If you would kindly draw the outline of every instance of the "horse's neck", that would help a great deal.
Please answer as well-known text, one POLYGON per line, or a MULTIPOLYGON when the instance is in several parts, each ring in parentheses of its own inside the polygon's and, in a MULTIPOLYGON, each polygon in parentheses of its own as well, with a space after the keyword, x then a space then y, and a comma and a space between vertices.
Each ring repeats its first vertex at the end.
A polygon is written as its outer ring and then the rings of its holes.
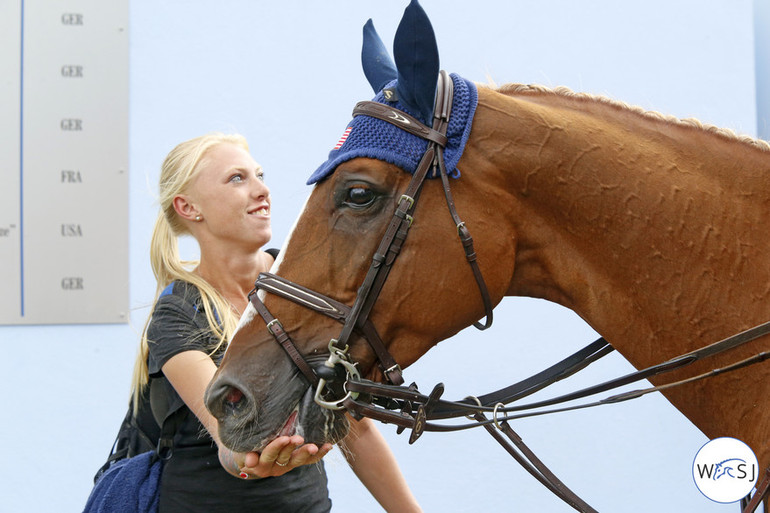
POLYGON ((517 239, 516 269, 509 293, 546 298, 574 310, 612 342, 628 341, 626 347, 617 346, 636 366, 648 365, 689 349, 686 344, 701 345, 770 318, 770 274, 764 255, 769 248, 763 225, 770 219, 770 154, 694 127, 658 120, 616 106, 549 94, 510 97, 482 89, 474 132, 506 135, 506 141, 495 137, 473 138, 467 151, 502 171, 512 202, 510 222, 517 239), (651 341, 671 340, 670 347, 649 348, 651 341))
MULTIPOLYGON (((475 193, 455 197, 472 196, 477 204, 463 210, 475 213, 479 226, 496 225, 496 233, 478 241, 479 262, 488 266, 487 276, 498 267, 512 269, 507 294, 539 297, 560 303, 578 313, 637 368, 649 366, 723 338, 770 319, 770 238, 765 233, 770 214, 770 154, 740 141, 681 124, 652 119, 618 106, 550 94, 505 95, 481 88, 471 136, 459 167, 464 171, 462 185, 475 193)), ((668 399, 708 436, 735 436, 754 448, 763 467, 770 463, 770 365, 764 364, 664 392, 668 399)), ((770 347, 767 337, 665 377, 666 382, 728 365, 770 347)))

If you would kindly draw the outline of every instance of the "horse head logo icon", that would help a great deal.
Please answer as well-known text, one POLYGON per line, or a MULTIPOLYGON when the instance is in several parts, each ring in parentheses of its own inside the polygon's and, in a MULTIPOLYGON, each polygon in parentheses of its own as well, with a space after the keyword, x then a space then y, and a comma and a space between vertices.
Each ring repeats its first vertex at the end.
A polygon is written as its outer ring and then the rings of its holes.
POLYGON ((713 479, 716 480, 726 476, 733 478, 737 478, 735 472, 737 471, 737 467, 743 463, 745 467, 746 462, 744 459, 738 458, 731 458, 715 464, 715 468, 714 475, 713 479))

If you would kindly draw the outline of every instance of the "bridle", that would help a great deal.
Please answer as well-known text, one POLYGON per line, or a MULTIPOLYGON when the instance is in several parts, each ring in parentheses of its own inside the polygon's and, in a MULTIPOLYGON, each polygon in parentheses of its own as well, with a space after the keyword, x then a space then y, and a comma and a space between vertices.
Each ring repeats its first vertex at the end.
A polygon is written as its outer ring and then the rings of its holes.
POLYGON ((250 297, 252 304, 265 321, 271 334, 275 337, 310 383, 317 387, 316 400, 321 406, 334 409, 343 408, 343 400, 326 401, 322 398, 324 385, 335 376, 335 368, 341 364, 350 376, 361 378, 348 356, 348 342, 354 331, 362 335, 374 351, 383 374, 389 383, 398 386, 404 383, 401 369, 388 350, 368 317, 375 303, 407 236, 422 186, 431 171, 441 177, 448 207, 481 295, 485 313, 485 323, 474 323, 479 330, 490 327, 493 319, 491 298, 478 265, 471 235, 457 213, 449 186, 443 151, 447 143, 447 132, 453 100, 453 81, 443 70, 438 80, 433 126, 429 127, 409 114, 381 103, 370 101, 358 102, 353 111, 353 116, 364 115, 383 120, 428 141, 428 145, 406 189, 398 201, 397 206, 375 253, 352 307, 345 305, 323 295, 269 273, 260 273, 250 297), (257 290, 264 290, 293 301, 337 320, 343 324, 340 335, 329 343, 330 358, 321 366, 312 367, 304 358, 285 332, 280 322, 271 315, 258 296, 257 290))
MULTIPOLYGON (((271 333, 310 384, 316 388, 315 402, 326 409, 345 410, 357 418, 367 417, 398 426, 398 433, 411 428, 409 443, 413 443, 426 431, 456 431, 482 426, 535 478, 574 509, 584 512, 596 511, 561 482, 532 452, 510 426, 509 420, 620 402, 745 367, 770 359, 770 353, 763 352, 729 366, 673 383, 618 394, 591 402, 570 406, 558 406, 682 368, 692 363, 728 350, 770 333, 770 321, 705 347, 659 364, 574 392, 549 399, 521 405, 507 406, 575 373, 614 350, 602 337, 554 365, 524 380, 492 393, 455 402, 442 400, 443 384, 437 384, 429 395, 420 394, 415 384, 403 386, 402 370, 383 342, 369 316, 412 225, 414 212, 423 183, 430 174, 440 177, 448 208, 480 292, 485 312, 485 322, 473 324, 480 330, 488 329, 492 323, 492 300, 478 265, 471 235, 457 213, 450 189, 444 158, 453 94, 453 82, 443 70, 438 80, 433 126, 429 127, 410 115, 388 105, 371 101, 359 102, 353 110, 353 116, 366 115, 385 121, 426 140, 428 145, 383 235, 352 307, 273 274, 261 273, 249 298, 271 333), (271 293, 334 319, 342 324, 340 335, 328 343, 329 357, 318 365, 305 359, 277 319, 269 311, 259 297, 258 290, 271 293), (354 332, 367 341, 388 384, 363 380, 349 356, 349 339, 354 332), (473 419, 473 423, 447 425, 437 422, 461 418, 473 419), (331 384, 343 385, 332 391, 331 384), (335 397, 342 389, 343 397, 335 397)), ((746 502, 744 513, 752 513, 770 490, 770 468, 750 502, 746 502)))

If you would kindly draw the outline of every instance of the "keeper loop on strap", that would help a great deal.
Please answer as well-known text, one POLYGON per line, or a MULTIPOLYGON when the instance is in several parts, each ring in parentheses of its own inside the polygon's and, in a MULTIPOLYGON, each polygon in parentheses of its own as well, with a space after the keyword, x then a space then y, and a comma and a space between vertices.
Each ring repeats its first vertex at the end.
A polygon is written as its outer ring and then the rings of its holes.
POLYGON ((378 266, 382 264, 385 260, 386 256, 380 253, 375 253, 372 258, 373 261, 373 265, 378 266))
POLYGON ((412 224, 414 219, 413 216, 412 216, 405 211, 399 210, 394 211, 394 215, 398 217, 407 221, 408 227, 411 227, 412 224))

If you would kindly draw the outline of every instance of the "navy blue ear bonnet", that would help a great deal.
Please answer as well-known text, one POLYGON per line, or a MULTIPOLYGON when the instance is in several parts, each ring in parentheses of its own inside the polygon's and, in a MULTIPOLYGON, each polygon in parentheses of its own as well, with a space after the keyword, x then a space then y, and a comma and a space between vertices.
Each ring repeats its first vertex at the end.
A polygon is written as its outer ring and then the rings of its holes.
MULTIPOLYGON (((394 39, 395 64, 390 58, 371 21, 365 23, 363 35, 362 63, 365 74, 376 94, 373 100, 405 112, 431 127, 433 106, 439 70, 438 52, 434 33, 428 17, 417 0, 411 0, 400 23, 394 39)), ((340 163, 359 157, 368 157, 391 163, 413 174, 427 147, 428 141, 409 133, 388 122, 360 114, 349 123, 337 144, 331 151, 327 160, 308 179, 307 184, 313 184, 329 176, 340 163)), ((448 142, 444 152, 444 157, 447 173, 458 178, 457 165, 469 136, 478 98, 476 86, 471 82, 451 73, 454 87, 454 98, 447 132, 448 142)))
MULTIPOLYGON (((388 122, 360 114, 350 122, 336 146, 330 152, 327 160, 308 179, 307 184, 311 185, 329 176, 340 163, 359 157, 366 157, 381 160, 395 165, 413 174, 427 147, 428 141, 411 134, 388 122)), ((454 100, 447 132, 448 140, 444 155, 447 173, 458 178, 459 172, 456 167, 470 134, 473 117, 476 109, 478 96, 475 84, 455 74, 450 74, 454 84, 454 100)), ((382 91, 375 96, 374 101, 394 107, 416 117, 420 116, 399 102, 389 102, 385 100, 385 95, 382 91)), ((384 90, 389 92, 396 84, 395 80, 386 86, 384 90)))

